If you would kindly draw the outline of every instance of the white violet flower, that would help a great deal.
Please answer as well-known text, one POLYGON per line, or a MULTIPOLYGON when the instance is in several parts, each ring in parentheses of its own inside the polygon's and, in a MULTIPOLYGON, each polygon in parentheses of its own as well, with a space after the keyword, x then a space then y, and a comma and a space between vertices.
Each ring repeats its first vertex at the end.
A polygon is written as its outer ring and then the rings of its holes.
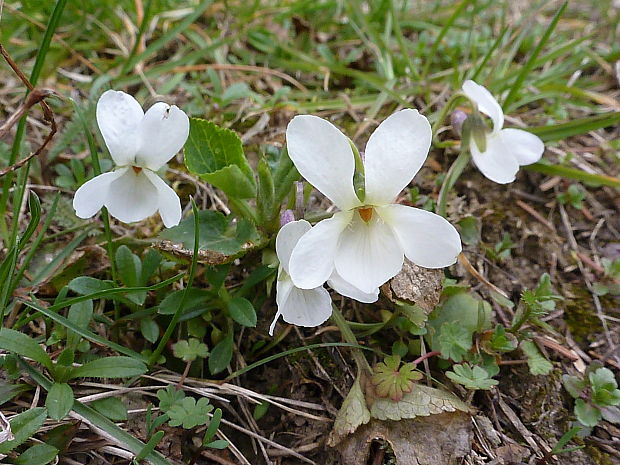
POLYGON ((501 107, 497 101, 486 88, 470 80, 466 80, 461 88, 466 96, 477 106, 478 110, 491 118, 493 122, 493 130, 486 135, 486 147, 480 148, 474 137, 470 138, 470 151, 474 162, 483 175, 490 180, 500 184, 510 183, 514 181, 520 166, 534 163, 540 160, 544 151, 544 145, 540 138, 533 134, 523 130, 514 128, 503 128, 504 120, 504 115, 501 107))
POLYGON ((297 116, 289 123, 286 133, 288 154, 302 176, 311 184, 325 195, 341 210, 328 219, 322 220, 302 236, 292 252, 287 269, 295 286, 304 289, 314 289, 328 280, 337 281, 335 289, 340 292, 337 284, 344 284, 367 295, 376 295, 379 287, 401 270, 405 256, 420 267, 439 268, 453 264, 461 250, 460 236, 451 224, 439 215, 423 210, 393 203, 397 196, 408 184, 424 163, 431 143, 431 129, 427 119, 416 110, 406 109, 393 114, 380 124, 368 140, 363 163, 365 192, 364 199, 359 198, 354 187, 355 159, 351 141, 331 123, 319 117, 306 115, 297 116))
MULTIPOLYGON (((281 228, 276 238, 276 253, 280 262, 276 286, 276 302, 278 310, 270 326, 269 334, 272 335, 277 321, 280 316, 288 323, 306 327, 314 327, 323 323, 332 315, 332 302, 328 291, 323 287, 323 283, 313 289, 303 289, 296 287, 291 278, 289 272, 290 257, 300 238, 313 228, 305 219, 298 221, 290 221, 281 228)), ((328 281, 329 285, 341 294, 366 303, 375 302, 378 298, 378 291, 370 293, 363 293, 334 273, 328 281)))
POLYGON ((176 106, 171 106, 163 102, 154 103, 145 114, 140 105, 132 96, 120 91, 108 90, 100 98, 97 104, 96 115, 98 125, 116 167, 113 171, 101 174, 85 183, 76 191, 73 203, 77 216, 81 218, 91 218, 104 206, 109 210, 110 215, 126 223, 140 221, 159 211, 165 226, 170 227, 177 225, 180 221, 182 213, 179 197, 156 172, 166 164, 183 146, 189 134, 189 120, 186 114, 176 106))
POLYGON ((276 296, 277 312, 270 327, 269 334, 272 335, 277 321, 281 315, 287 323, 308 327, 318 326, 327 320, 332 314, 332 302, 328 291, 323 287, 323 283, 311 289, 300 289, 295 286, 289 274, 289 263, 292 252, 299 239, 313 227, 305 220, 287 222, 280 230, 276 238, 276 253, 280 262, 276 285, 276 296))

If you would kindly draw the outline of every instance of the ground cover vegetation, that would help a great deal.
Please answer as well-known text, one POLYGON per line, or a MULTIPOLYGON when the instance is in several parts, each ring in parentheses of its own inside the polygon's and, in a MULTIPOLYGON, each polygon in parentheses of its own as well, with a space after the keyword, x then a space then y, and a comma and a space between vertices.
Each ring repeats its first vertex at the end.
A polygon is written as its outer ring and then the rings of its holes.
POLYGON ((0 148, 0 463, 298 464, 620 463, 620 219, 620 6, 617 1, 347 0, 304 1, 128 0, 119 1, 0 2, 2 69, 0 148))

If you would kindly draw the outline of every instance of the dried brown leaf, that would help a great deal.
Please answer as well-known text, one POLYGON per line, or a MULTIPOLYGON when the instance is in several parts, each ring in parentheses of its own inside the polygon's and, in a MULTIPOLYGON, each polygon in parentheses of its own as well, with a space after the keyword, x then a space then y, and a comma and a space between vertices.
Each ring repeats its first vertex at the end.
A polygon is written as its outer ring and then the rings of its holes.
POLYGON ((416 265, 406 259, 402 269, 398 274, 381 288, 391 301, 404 301, 410 303, 419 305, 427 314, 431 312, 439 302, 441 291, 441 284, 443 273, 441 270, 423 268, 416 265))
POLYGON ((418 384, 413 388, 411 392, 405 394, 401 400, 397 402, 390 399, 376 399, 371 408, 371 417, 381 420, 393 420, 410 419, 451 412, 460 411, 465 413, 469 413, 470 409, 465 403, 449 392, 418 384))

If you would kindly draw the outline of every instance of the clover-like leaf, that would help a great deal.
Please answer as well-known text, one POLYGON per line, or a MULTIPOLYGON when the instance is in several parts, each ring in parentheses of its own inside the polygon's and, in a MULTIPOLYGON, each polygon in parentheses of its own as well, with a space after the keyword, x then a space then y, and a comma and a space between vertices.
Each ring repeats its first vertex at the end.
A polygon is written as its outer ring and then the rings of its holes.
POLYGON ((196 399, 192 397, 185 397, 181 402, 174 405, 169 409, 167 413, 170 418, 169 425, 172 426, 181 426, 185 429, 191 429, 197 426, 206 424, 209 420, 208 414, 214 409, 213 405, 209 404, 209 400, 207 398, 203 397, 196 401, 196 399))
POLYGON ((589 373, 589 378, 592 389, 592 399, 593 403, 599 406, 614 406, 620 404, 620 390, 616 388, 618 386, 614 375, 612 371, 603 367, 589 373))
POLYGON ((206 358, 209 353, 207 346, 195 338, 191 338, 188 340, 181 340, 173 345, 173 350, 174 356, 181 359, 186 362, 191 362, 198 358, 206 358))
POLYGON ((471 348, 472 346, 471 332, 457 322, 446 322, 441 326, 438 338, 439 345, 442 358, 451 359, 456 362, 460 362, 471 348))
POLYGON ((452 366, 453 371, 446 372, 446 375, 453 381, 464 386, 465 388, 473 390, 488 390, 499 383, 498 381, 491 378, 486 370, 478 366, 472 366, 467 363, 452 366))
POLYGON ((402 399, 403 393, 412 391, 413 385, 413 381, 421 379, 422 375, 415 370, 416 365, 412 363, 406 363, 401 366, 401 358, 397 355, 385 357, 384 362, 378 364, 375 368, 371 381, 375 388, 376 393, 380 397, 388 397, 395 401, 402 399))
POLYGON ((157 391, 157 396, 160 402, 159 407, 162 412, 166 413, 174 406, 181 403, 185 397, 185 393, 181 390, 177 390, 173 385, 168 385, 165 389, 161 389, 157 391))
POLYGON ((518 343, 517 339, 514 335, 510 333, 506 333, 504 326, 498 324, 495 329, 491 336, 488 346, 492 351, 497 352, 509 352, 516 349, 518 347, 518 343))

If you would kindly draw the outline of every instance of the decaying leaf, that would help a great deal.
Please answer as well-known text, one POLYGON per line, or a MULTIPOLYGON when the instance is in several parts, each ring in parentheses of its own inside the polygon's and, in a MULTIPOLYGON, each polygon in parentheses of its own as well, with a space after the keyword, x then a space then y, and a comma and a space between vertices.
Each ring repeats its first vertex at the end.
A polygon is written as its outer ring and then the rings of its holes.
MULTIPOLYGON (((199 232, 198 243, 199 241, 198 262, 213 265, 217 265, 230 262, 243 255, 250 249, 252 249, 260 238, 254 225, 246 220, 236 220, 230 216, 226 216, 219 212, 209 210, 205 210, 198 213, 199 232)), ((194 227, 195 220, 192 216, 180 222, 177 226, 162 231, 159 235, 159 240, 155 242, 153 246, 174 259, 181 261, 191 261, 193 254, 195 232, 194 227)))
POLYGON ((443 271, 436 269, 429 269, 420 267, 407 260, 405 260, 402 270, 386 284, 381 289, 391 301, 403 301, 419 305, 425 312, 430 313, 439 302, 441 291, 441 283, 443 275, 443 271))
POLYGON ((360 425, 368 423, 370 419, 370 412, 367 407, 365 398, 360 385, 359 378, 357 378, 351 388, 350 392, 344 400, 341 408, 335 420, 333 429, 328 440, 328 445, 333 447, 337 444, 344 438, 350 434, 354 433, 360 425))
POLYGON ((396 402, 389 399, 376 399, 371 408, 371 417, 381 420, 394 420, 409 419, 459 411, 466 413, 470 413, 470 408, 463 402, 451 393, 419 384, 417 384, 410 393, 406 393, 400 401, 396 402))
POLYGON ((471 423, 469 415, 459 411, 451 413, 444 413, 427 417, 420 417, 413 419, 405 419, 397 422, 372 419, 369 423, 358 428, 356 432, 348 436, 339 444, 338 449, 342 456, 342 465, 357 465, 367 463, 371 443, 379 438, 389 442, 396 458, 397 465, 446 465, 458 463, 457 459, 466 455, 471 450, 472 432, 471 423))
MULTIPOLYGON (((180 244, 176 244, 167 240, 163 240, 161 241, 156 241, 152 246, 165 254, 170 255, 177 259, 188 262, 192 260, 193 251, 186 248, 180 244)), ((229 261, 229 257, 222 253, 211 250, 199 250, 198 255, 198 262, 213 265, 223 264, 229 261)))
POLYGON ((441 465, 454 463, 455 459, 463 456, 471 450, 472 433, 469 407, 451 393, 422 385, 417 385, 398 402, 388 399, 376 399, 369 411, 359 379, 356 379, 336 418, 333 430, 328 441, 329 446, 336 447, 341 454, 344 465, 357 465, 367 462, 370 446, 373 441, 379 439, 389 442, 397 459, 397 465, 441 465))

